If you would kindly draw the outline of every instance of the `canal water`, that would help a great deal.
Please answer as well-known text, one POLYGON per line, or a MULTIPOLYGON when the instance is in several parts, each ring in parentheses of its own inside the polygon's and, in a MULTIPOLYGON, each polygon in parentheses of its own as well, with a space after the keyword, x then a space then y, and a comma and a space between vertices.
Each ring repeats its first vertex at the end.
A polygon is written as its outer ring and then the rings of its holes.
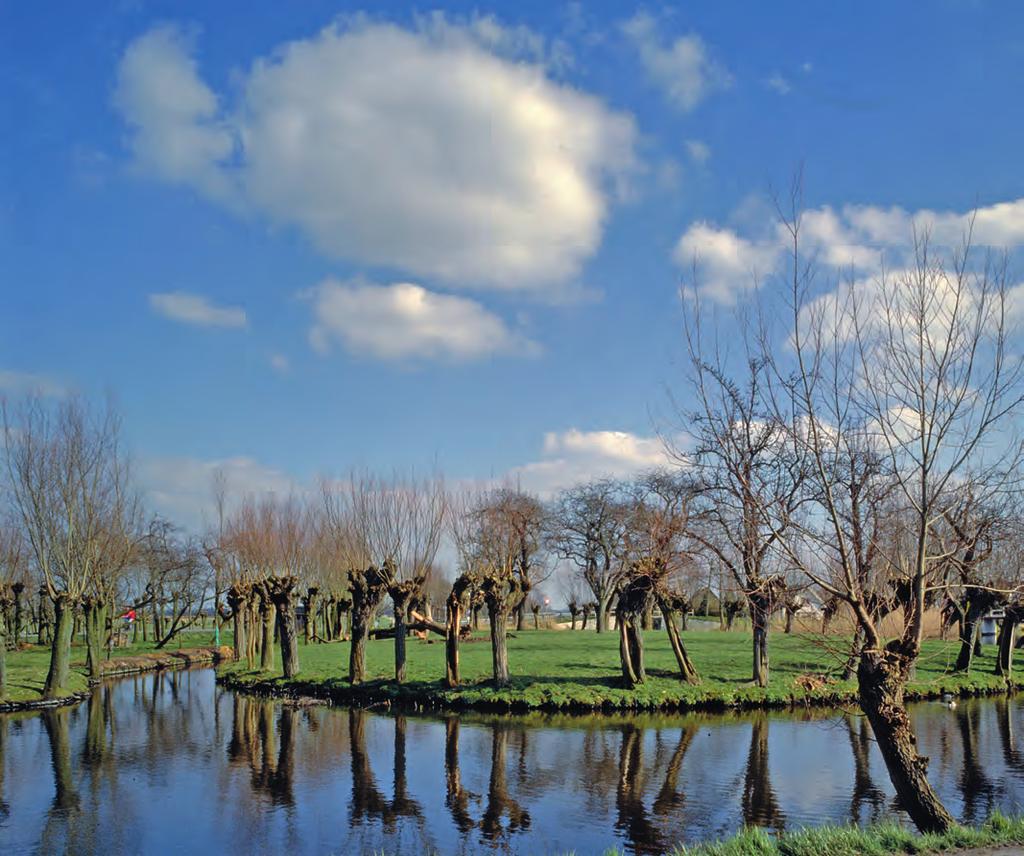
MULTIPOLYGON (((749 823, 777 831, 826 822, 858 822, 902 816, 865 719, 841 711, 623 717, 513 716, 408 716, 255 700, 216 688, 212 669, 151 674, 109 682, 78 707, 41 713, 0 715, 0 853, 310 853, 599 853, 612 846, 639 853, 658 853, 675 845, 722 837, 749 823)), ((1024 805, 1024 702, 1023 698, 961 701, 955 711, 938 702, 915 705, 911 711, 922 751, 930 757, 930 779, 958 820, 980 821, 994 809, 1018 813, 1024 805)))

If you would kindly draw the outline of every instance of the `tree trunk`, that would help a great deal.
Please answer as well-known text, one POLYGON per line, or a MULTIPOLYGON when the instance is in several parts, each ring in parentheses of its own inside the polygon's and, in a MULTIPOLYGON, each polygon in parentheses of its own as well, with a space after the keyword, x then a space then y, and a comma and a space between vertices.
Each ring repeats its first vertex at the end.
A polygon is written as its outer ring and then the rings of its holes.
POLYGON ((490 627, 490 635, 492 651, 492 661, 494 684, 499 687, 506 687, 510 682, 510 678, 507 649, 507 636, 508 614, 507 609, 493 608, 488 607, 488 611, 490 627))
POLYGON ((318 591, 314 588, 310 588, 305 599, 304 641, 306 645, 316 640, 317 632, 316 634, 317 611, 319 604, 318 591))
POLYGON ((297 581, 293 576, 270 580, 270 597, 276 618, 281 651, 282 668, 285 679, 291 679, 298 675, 300 670, 298 648, 298 637, 294 591, 297 581))
POLYGON ((525 601, 519 604, 515 609, 516 621, 516 631, 519 632, 525 630, 525 618, 526 606, 525 601))
POLYGON ((862 652, 858 668, 858 680, 860 703, 871 724, 877 743, 902 806, 922 833, 944 832, 954 825, 954 820, 939 799, 926 777, 928 760, 917 753, 916 741, 904 703, 904 694, 911 658, 891 650, 866 649, 862 652))
POLYGON ((969 673, 972 663, 972 659, 976 651, 976 647, 979 630, 979 619, 985 610, 973 598, 969 605, 961 627, 960 641, 961 645, 955 665, 955 670, 969 673))
POLYGON ((247 655, 248 649, 246 634, 245 609, 245 601, 240 592, 233 587, 228 590, 226 597, 229 607, 232 611, 233 627, 233 641, 234 657, 236 661, 240 661, 243 657, 247 655))
POLYGON ((1012 661, 1014 646, 1014 638, 1021 615, 1019 611, 1012 607, 1007 607, 1000 629, 997 645, 997 656, 995 668, 995 674, 1003 676, 1009 680, 1012 674, 1012 661))
POLYGON ((448 688, 455 688, 460 685, 459 635, 461 627, 462 613, 462 604, 459 598, 451 596, 446 603, 447 619, 445 647, 446 667, 446 674, 445 683, 448 688))
POLYGON ((766 608, 761 604, 752 600, 750 606, 753 635, 753 668, 752 679, 754 683, 761 687, 767 687, 769 679, 768 637, 770 617, 766 608))
POLYGON ((259 612, 261 620, 262 634, 260 649, 260 671, 269 671, 274 670, 274 629, 276 621, 276 610, 268 593, 264 590, 267 584, 265 582, 258 591, 259 599, 259 612))
POLYGON ((39 591, 39 608, 38 645, 43 646, 52 644, 53 615, 52 611, 53 607, 45 587, 41 587, 39 591))
POLYGON ((394 641, 395 676, 396 682, 400 684, 405 683, 407 668, 407 656, 406 647, 407 633, 406 612, 408 604, 407 598, 400 598, 394 602, 394 628, 395 632, 394 641))
POLYGON ((106 606, 99 598, 90 597, 83 600, 83 611, 86 635, 87 653, 87 669, 90 680, 97 681, 101 678, 102 648, 102 634, 105 626, 106 606))
POLYGON ((24 583, 16 583, 11 586, 14 599, 13 650, 17 650, 20 643, 24 627, 23 622, 23 606, 22 593, 24 589, 24 583))
POLYGON ((55 619, 55 628, 52 636, 51 655, 48 673, 44 684, 43 695, 45 699, 57 698, 63 693, 68 682, 71 643, 74 627, 75 605, 67 594, 61 592, 53 602, 55 619))
POLYGON ((368 627, 361 621, 358 613, 353 609, 352 637, 350 649, 349 668, 349 675, 350 683, 354 685, 362 683, 365 679, 365 652, 368 635, 368 627))
POLYGON ((682 679, 688 683, 698 684, 700 679, 696 669, 689 657, 675 623, 675 613, 666 605, 662 603, 661 608, 663 619, 673 652, 676 658, 682 679))

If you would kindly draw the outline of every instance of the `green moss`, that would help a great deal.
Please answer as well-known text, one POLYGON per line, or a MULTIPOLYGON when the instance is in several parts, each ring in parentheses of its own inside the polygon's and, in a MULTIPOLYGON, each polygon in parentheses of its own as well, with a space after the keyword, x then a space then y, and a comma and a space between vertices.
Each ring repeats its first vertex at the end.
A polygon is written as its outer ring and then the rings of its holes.
MULTIPOLYGON (((666 634, 652 631, 645 635, 648 681, 634 690, 623 688, 620 676, 616 633, 528 630, 509 638, 511 686, 499 690, 490 683, 491 653, 485 633, 460 647, 463 686, 454 691, 443 687, 444 642, 409 641, 408 682, 400 687, 393 683, 393 641, 369 641, 367 648, 367 683, 355 688, 347 682, 348 643, 300 645, 301 676, 286 682, 279 674, 247 670, 244 663, 222 668, 222 680, 232 686, 262 692, 328 697, 338 701, 395 701, 454 708, 467 707, 520 710, 614 710, 703 709, 856 703, 855 681, 840 681, 842 639, 776 634, 771 638, 771 681, 765 689, 750 683, 751 638, 748 632, 694 631, 686 634, 686 644, 703 680, 696 686, 679 681, 666 634), (826 681, 804 682, 805 675, 827 675, 826 681)), ((1005 681, 993 674, 995 649, 989 645, 969 675, 950 674, 958 642, 928 641, 908 692, 909 698, 1005 691, 1005 681)), ((1015 670, 1015 682, 1024 683, 1024 671, 1015 670)))

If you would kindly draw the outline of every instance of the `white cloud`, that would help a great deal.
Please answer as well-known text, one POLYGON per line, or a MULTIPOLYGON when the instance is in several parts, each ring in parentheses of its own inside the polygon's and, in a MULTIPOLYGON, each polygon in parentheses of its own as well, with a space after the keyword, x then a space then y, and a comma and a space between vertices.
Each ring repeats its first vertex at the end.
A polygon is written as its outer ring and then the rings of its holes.
POLYGON ((574 428, 564 432, 550 432, 544 435, 541 459, 515 468, 509 476, 527 489, 548 496, 559 490, 592 478, 611 477, 626 477, 656 467, 667 465, 671 462, 659 437, 645 437, 621 431, 581 431, 574 428))
POLYGON ((494 354, 531 355, 538 353, 538 346, 523 335, 508 328, 504 321, 477 302, 466 298, 436 293, 412 283, 398 283, 384 286, 362 283, 344 284, 329 278, 312 290, 315 320, 309 339, 316 350, 326 352, 333 340, 339 340, 350 353, 387 360, 432 359, 459 361, 478 359, 494 354))
POLYGON ((272 369, 279 374, 283 375, 288 373, 290 369, 290 361, 288 357, 281 353, 273 353, 269 355, 268 361, 272 369))
POLYGON ((214 305, 204 296, 179 291, 175 292, 149 294, 150 307, 157 313, 169 319, 188 324, 200 326, 231 327, 247 327, 247 316, 245 310, 239 307, 214 305))
POLYGON ((235 134, 221 117, 217 96, 199 79, 195 62, 190 55, 191 40, 175 28, 166 25, 154 28, 130 44, 121 61, 113 102, 131 127, 130 145, 138 166, 163 180, 187 183, 214 197, 225 198, 231 195, 230 183, 222 168, 234 150, 235 134))
POLYGON ((693 32, 668 43, 661 38, 657 21, 647 13, 639 13, 621 25, 623 30, 637 49, 642 64, 649 77, 663 90, 668 100, 683 112, 692 110, 711 93, 732 86, 732 77, 724 67, 712 59, 703 40, 693 32))
POLYGON ((709 145, 702 141, 693 139, 685 141, 685 146, 690 159, 696 163, 702 165, 706 163, 710 158, 711 154, 711 150, 709 145))
POLYGON ((139 165, 162 179, 188 184, 221 199, 237 201, 279 223, 298 226, 329 256, 397 268, 462 286, 550 290, 574 278, 598 247, 609 207, 610 183, 622 181, 633 168, 635 128, 631 117, 611 111, 598 99, 551 80, 543 63, 511 59, 497 53, 530 42, 522 31, 505 31, 488 17, 468 26, 440 25, 436 16, 415 30, 361 20, 282 45, 239 78, 240 103, 226 110, 198 76, 188 41, 166 27, 149 32, 130 46, 121 63, 116 103, 132 130, 131 144, 139 165))
POLYGON ((771 273, 776 264, 778 250, 774 242, 764 242, 745 239, 729 229, 719 229, 703 220, 690 226, 677 243, 674 253, 675 262, 684 269, 696 261, 699 270, 697 288, 699 294, 721 304, 732 305, 742 293, 758 285, 761 278, 771 273))
POLYGON ((224 474, 227 498, 229 506, 245 497, 273 493, 284 495, 299 492, 301 488, 286 474, 246 456, 236 456, 224 459, 206 460, 190 457, 144 457, 139 459, 135 468, 139 484, 152 508, 174 522, 195 531, 215 523, 215 506, 213 492, 214 474, 221 470, 224 474))
POLYGON ((4 369, 0 369, 0 393, 25 394, 40 395, 46 397, 60 397, 67 394, 67 388, 61 383, 48 376, 41 374, 4 369))
MULTIPOLYGON (((932 247, 943 251, 959 246, 970 229, 974 247, 1016 248, 1024 244, 1024 198, 982 207, 973 212, 934 211, 926 209, 911 212, 897 206, 886 208, 868 205, 824 206, 804 211, 801 218, 803 253, 834 272, 853 273, 856 280, 865 281, 881 269, 883 259, 890 270, 898 271, 911 263, 914 234, 928 234, 932 247)), ((675 262, 685 270, 697 259, 699 272, 698 293, 716 302, 732 306, 739 295, 780 270, 784 264, 789 235, 779 226, 746 235, 734 229, 700 221, 691 224, 678 241, 673 254, 675 262)))

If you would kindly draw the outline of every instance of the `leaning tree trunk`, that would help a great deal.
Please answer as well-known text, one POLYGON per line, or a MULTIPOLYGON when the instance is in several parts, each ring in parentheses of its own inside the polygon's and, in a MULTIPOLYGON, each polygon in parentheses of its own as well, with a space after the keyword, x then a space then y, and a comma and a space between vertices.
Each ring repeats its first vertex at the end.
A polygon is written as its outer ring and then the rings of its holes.
POLYGON ((59 697, 68 683, 71 641, 74 628, 75 604, 67 593, 61 591, 53 601, 55 620, 55 626, 52 639, 50 664, 43 690, 43 696, 46 700, 59 697))
POLYGON ((676 611, 670 601, 660 598, 659 604, 663 619, 673 652, 676 658, 680 673, 683 680, 691 684, 696 684, 700 683, 698 672, 690 659, 686 650, 675 621, 676 611))
POLYGON ((298 582, 295 576, 273 578, 268 584, 269 593, 276 615, 278 633, 281 650, 282 666, 284 677, 288 679, 296 677, 300 671, 298 651, 298 635, 295 608, 295 588, 298 582))
POLYGON ((904 695, 912 658, 894 650, 865 649, 861 655, 858 671, 860 705, 867 716, 901 804, 921 832, 945 832, 955 823, 953 819, 927 780, 927 759, 917 753, 916 740, 904 702, 904 695))
POLYGON ((646 682, 643 641, 641 626, 644 614, 653 596, 653 579, 644 573, 633 577, 623 589, 619 596, 616 609, 616 622, 618 626, 620 643, 620 661, 624 682, 629 689, 646 682))

